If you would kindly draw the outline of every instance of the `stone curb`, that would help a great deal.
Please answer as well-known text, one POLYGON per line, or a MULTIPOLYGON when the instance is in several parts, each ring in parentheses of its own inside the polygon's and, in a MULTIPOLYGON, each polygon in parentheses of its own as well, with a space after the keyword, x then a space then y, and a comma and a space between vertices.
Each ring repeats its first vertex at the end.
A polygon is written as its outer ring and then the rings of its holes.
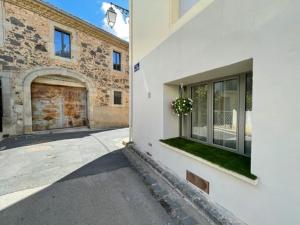
MULTIPOLYGON (((167 180, 171 185, 182 193, 188 199, 199 209, 207 215, 213 222, 217 224, 228 225, 247 225, 231 213, 227 210, 214 202, 213 202, 206 196, 200 192, 201 191, 196 190, 183 180, 172 173, 168 171, 162 167, 146 154, 134 148, 133 144, 128 144, 125 153, 130 152, 136 155, 141 159, 147 163, 155 170, 167 180)), ((136 167, 137 170, 141 169, 141 167, 136 167)))
POLYGON ((176 224, 181 225, 195 225, 199 224, 194 218, 188 215, 177 201, 172 200, 169 196, 170 193, 162 188, 158 183, 143 167, 138 161, 141 161, 141 158, 137 159, 138 155, 128 149, 125 148, 123 151, 125 155, 128 159, 132 165, 143 178, 144 183, 148 186, 152 195, 161 205, 170 216, 175 220, 176 224))

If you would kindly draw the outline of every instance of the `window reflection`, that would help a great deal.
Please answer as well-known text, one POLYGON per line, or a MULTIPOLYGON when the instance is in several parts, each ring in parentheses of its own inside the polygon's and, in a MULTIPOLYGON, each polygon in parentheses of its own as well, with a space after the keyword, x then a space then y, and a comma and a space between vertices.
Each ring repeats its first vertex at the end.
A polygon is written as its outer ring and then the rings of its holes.
POLYGON ((70 34, 64 32, 56 29, 55 32, 55 37, 54 35, 55 41, 54 39, 55 47, 55 55, 66 58, 71 58, 71 43, 70 34))
POLYGON ((204 85, 197 86, 192 88, 192 98, 194 102, 193 102, 192 123, 192 138, 194 138, 198 139, 202 141, 207 141, 208 130, 207 125, 207 101, 208 85, 204 84, 204 85))
POLYGON ((230 80, 222 81, 214 83, 213 110, 214 110, 213 119, 213 140, 214 144, 217 144, 226 147, 234 149, 238 148, 237 147, 237 130, 238 96, 238 79, 234 79, 230 80))

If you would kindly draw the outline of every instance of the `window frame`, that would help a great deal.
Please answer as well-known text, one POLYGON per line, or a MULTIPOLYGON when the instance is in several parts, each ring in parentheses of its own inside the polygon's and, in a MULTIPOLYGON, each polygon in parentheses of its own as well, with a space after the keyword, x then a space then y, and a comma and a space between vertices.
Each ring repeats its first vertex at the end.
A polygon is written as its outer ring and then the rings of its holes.
POLYGON ((123 102, 123 91, 121 90, 112 90, 113 96, 112 101, 112 105, 115 106, 120 107, 124 105, 123 102), (116 104, 115 101, 115 92, 120 92, 121 94, 121 103, 120 104, 116 104))
POLYGON ((185 122, 186 126, 185 126, 187 137, 192 140, 201 143, 209 145, 226 150, 249 157, 252 155, 247 155, 245 151, 245 108, 246 86, 246 76, 250 74, 254 75, 252 71, 247 72, 241 73, 234 75, 223 77, 218 78, 195 83, 187 86, 188 93, 188 97, 192 98, 192 88, 200 85, 207 84, 208 86, 207 109, 208 107, 207 120, 208 120, 207 127, 208 131, 207 132, 208 136, 206 142, 192 137, 192 112, 188 115, 185 122), (237 109, 238 107, 237 118, 237 138, 236 149, 234 149, 216 144, 213 142, 214 132, 213 113, 214 107, 213 109, 214 99, 214 84, 222 81, 231 80, 236 78, 238 81, 238 104, 237 109))
POLYGON ((54 27, 54 54, 57 58, 58 57, 66 59, 72 59, 72 33, 56 27, 54 27), (67 35, 69 36, 69 40, 70 52, 68 56, 64 56, 63 54, 63 50, 61 50, 61 54, 57 54, 56 51, 56 44, 55 46, 56 38, 56 32, 60 32, 61 34, 61 44, 63 47, 64 41, 64 36, 67 35))
POLYGON ((121 52, 119 52, 115 50, 113 50, 112 60, 113 64, 113 70, 118 71, 122 71, 122 57, 121 52), (119 64, 115 64, 114 60, 115 58, 114 59, 115 54, 119 55, 119 64), (119 68, 115 68, 115 65, 119 66, 119 68))

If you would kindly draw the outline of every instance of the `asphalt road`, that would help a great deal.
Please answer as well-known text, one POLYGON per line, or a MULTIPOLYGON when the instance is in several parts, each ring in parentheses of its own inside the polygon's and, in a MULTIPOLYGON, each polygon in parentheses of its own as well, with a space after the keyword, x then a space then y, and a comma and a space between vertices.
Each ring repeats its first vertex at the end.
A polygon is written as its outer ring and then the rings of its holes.
POLYGON ((0 192, 0 225, 135 225, 154 225, 173 224, 172 220, 159 203, 155 201, 139 175, 131 168, 129 162, 120 150, 122 140, 127 138, 128 128, 110 131, 98 132, 87 132, 64 134, 34 135, 0 142, 0 192))

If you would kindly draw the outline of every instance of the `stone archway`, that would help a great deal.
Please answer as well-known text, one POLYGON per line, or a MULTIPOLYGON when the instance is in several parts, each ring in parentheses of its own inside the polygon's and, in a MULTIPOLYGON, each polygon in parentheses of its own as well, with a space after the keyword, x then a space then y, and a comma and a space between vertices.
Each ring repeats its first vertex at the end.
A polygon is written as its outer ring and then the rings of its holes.
POLYGON ((24 100, 23 104, 24 108, 24 134, 28 134, 32 133, 32 116, 31 93, 31 85, 34 80, 39 77, 44 76, 50 75, 63 76, 73 78, 78 80, 85 84, 87 91, 87 109, 88 125, 90 128, 94 128, 94 101, 96 93, 96 89, 91 80, 86 76, 81 74, 64 68, 54 67, 44 67, 29 71, 24 74, 23 85, 24 100))

